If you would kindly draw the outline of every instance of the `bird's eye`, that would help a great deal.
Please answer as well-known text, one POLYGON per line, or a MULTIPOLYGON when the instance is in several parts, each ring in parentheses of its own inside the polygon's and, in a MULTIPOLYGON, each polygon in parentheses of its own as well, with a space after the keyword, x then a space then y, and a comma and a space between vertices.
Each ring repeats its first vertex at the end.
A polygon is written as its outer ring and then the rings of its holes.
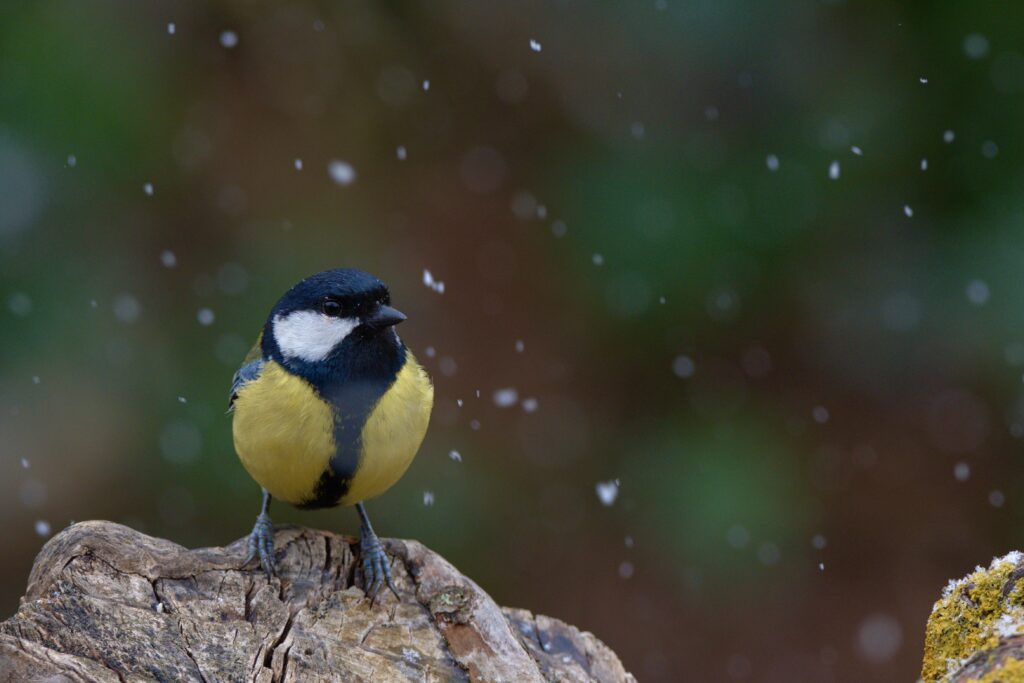
POLYGON ((337 301, 326 297, 321 304, 321 310, 324 315, 331 317, 340 317, 342 313, 342 305, 337 301))

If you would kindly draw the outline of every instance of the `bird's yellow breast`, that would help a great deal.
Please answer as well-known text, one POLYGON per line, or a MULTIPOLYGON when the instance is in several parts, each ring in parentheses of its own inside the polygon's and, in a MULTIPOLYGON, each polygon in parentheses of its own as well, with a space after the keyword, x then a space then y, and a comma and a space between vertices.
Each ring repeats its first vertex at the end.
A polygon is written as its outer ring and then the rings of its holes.
MULTIPOLYGON (((334 438, 335 417, 331 406, 322 399, 306 381, 290 373, 274 361, 267 361, 258 378, 240 387, 234 405, 233 433, 236 451, 249 474, 275 498, 297 505, 310 501, 337 448, 334 438)), ((411 352, 407 352, 406 361, 393 382, 370 411, 361 431, 361 446, 358 465, 339 504, 351 505, 378 495, 390 488, 407 470, 425 436, 433 403, 433 387, 426 373, 411 352)))
POLYGON ((333 435, 334 417, 330 406, 321 399, 306 381, 288 372, 273 360, 266 362, 258 378, 242 386, 238 391, 233 414, 233 433, 235 449, 243 465, 253 478, 275 498, 297 505, 308 499, 336 449, 333 435))

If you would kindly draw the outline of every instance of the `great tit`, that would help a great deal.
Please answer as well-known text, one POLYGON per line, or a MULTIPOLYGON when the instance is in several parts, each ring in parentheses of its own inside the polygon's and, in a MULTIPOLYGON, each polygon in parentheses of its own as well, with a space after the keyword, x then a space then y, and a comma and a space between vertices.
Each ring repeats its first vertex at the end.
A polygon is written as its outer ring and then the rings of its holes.
POLYGON ((248 541, 247 565, 258 555, 263 571, 273 575, 273 529, 268 510, 273 497, 303 509, 355 505, 360 517, 360 551, 365 590, 372 601, 385 583, 398 598, 384 550, 370 523, 363 502, 384 492, 406 472, 425 437, 433 402, 433 386, 427 374, 394 330, 407 317, 391 306, 388 288, 378 278, 356 269, 336 269, 318 273, 291 287, 273 307, 256 343, 233 378, 229 402, 235 449, 244 467, 263 489, 262 507, 248 541))

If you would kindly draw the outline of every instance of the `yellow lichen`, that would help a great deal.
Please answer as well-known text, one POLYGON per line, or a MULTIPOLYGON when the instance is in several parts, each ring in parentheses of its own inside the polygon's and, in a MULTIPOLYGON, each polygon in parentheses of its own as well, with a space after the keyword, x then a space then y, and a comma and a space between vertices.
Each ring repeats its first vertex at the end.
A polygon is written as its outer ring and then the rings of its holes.
POLYGON ((998 670, 993 671, 978 679, 970 679, 967 683, 1024 683, 1024 661, 1012 658, 1008 658, 1002 662, 998 670))
MULTIPOLYGON (((1020 623, 1019 615, 1024 604, 1024 578, 1014 583, 1011 590, 1004 595, 1004 588, 1021 559, 1020 555, 1012 554, 1006 557, 994 560, 988 569, 980 568, 966 578, 950 585, 943 597, 935 604, 926 629, 924 658, 921 677, 928 683, 937 683, 947 680, 967 658, 978 652, 992 649, 998 644, 1000 635, 1020 623)), ((1000 681, 1018 680, 1004 677, 1000 681)), ((1006 662, 1015 668, 1018 664, 1006 662)))

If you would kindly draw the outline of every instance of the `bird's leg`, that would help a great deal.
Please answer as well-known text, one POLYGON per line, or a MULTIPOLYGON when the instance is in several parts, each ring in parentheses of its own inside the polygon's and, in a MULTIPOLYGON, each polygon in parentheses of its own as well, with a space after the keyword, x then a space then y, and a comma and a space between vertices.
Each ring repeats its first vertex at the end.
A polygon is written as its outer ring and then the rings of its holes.
POLYGON ((273 526, 269 514, 269 509, 271 501, 271 496, 267 490, 263 489, 261 511, 248 538, 248 554, 244 564, 249 564, 258 554, 261 567, 269 579, 275 572, 273 557, 273 526))
POLYGON ((365 594, 370 598, 372 606, 381 587, 385 583, 400 602, 400 597, 392 579, 389 562, 379 539, 373 529, 364 507, 362 503, 357 503, 356 507, 361 520, 360 533, 360 551, 365 594))

